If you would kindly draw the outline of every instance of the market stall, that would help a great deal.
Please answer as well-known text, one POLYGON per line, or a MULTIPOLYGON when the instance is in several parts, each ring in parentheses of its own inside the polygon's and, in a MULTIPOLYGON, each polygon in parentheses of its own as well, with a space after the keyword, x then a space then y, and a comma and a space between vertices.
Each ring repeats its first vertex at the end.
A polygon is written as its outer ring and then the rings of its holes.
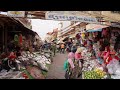
POLYGON ((15 58, 14 58, 14 54, 11 54, 11 56, 8 56, 4 54, 5 55, 0 56, 0 79, 45 79, 46 77, 46 75, 49 69, 49 67, 51 63, 51 58, 49 53, 44 52, 40 53, 42 52, 35 52, 31 53, 28 51, 22 51, 20 56, 19 56, 15 58), (12 65, 14 64, 8 63, 13 61, 10 61, 12 57, 12 60, 15 60, 16 64, 16 66, 12 65))
MULTIPOLYGON (((119 41, 120 35, 119 28, 113 28, 108 26, 94 25, 93 24, 93 28, 89 29, 86 29, 86 32, 82 33, 78 33, 76 36, 76 39, 81 42, 78 45, 81 49, 82 52, 79 53, 81 57, 82 60, 83 58, 84 63, 82 63, 82 79, 120 79, 120 61, 120 52, 119 54, 120 49, 119 47, 120 43, 119 41)), ((73 77, 73 79, 80 78, 78 77, 73 77)), ((76 69, 73 69, 74 73, 75 72, 74 70, 76 69)))

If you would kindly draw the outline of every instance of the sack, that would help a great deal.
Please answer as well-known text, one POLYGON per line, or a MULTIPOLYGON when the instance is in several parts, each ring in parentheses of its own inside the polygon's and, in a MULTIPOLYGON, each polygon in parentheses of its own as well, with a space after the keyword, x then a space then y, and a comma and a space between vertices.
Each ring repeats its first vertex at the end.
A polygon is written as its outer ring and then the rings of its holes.
POLYGON ((67 70, 68 68, 68 60, 65 60, 64 65, 64 70, 67 70))

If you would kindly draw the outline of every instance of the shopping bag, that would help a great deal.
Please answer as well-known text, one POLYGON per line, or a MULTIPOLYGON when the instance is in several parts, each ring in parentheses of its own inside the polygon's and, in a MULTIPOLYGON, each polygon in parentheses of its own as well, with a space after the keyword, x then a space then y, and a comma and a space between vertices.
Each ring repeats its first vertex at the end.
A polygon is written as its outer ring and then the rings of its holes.
POLYGON ((70 73, 67 69, 65 72, 65 79, 70 79, 70 73))
POLYGON ((67 70, 68 68, 68 60, 65 60, 64 65, 64 70, 67 70))

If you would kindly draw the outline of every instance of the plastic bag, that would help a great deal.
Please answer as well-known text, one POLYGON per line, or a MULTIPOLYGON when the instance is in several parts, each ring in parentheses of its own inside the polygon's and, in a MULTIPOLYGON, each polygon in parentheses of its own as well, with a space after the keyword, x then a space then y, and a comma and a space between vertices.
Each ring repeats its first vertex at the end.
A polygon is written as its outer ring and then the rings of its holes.
POLYGON ((120 79, 120 75, 111 75, 111 78, 114 79, 120 79))
POLYGON ((115 74, 117 70, 117 73, 119 68, 120 70, 120 65, 118 60, 113 59, 113 61, 112 59, 108 65, 107 64, 108 72, 111 74, 115 74))
POLYGON ((68 60, 65 60, 64 65, 64 70, 67 70, 68 68, 68 60))
POLYGON ((119 67, 116 71, 115 73, 116 75, 120 75, 120 65, 119 67))

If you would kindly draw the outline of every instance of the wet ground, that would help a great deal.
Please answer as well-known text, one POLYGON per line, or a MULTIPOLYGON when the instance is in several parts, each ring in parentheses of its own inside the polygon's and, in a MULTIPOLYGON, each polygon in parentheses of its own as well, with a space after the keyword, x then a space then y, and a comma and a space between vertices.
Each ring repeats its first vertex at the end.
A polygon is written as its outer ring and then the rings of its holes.
POLYGON ((67 54, 63 54, 57 53, 55 57, 53 59, 53 63, 51 65, 47 75, 46 79, 66 79, 64 78, 65 72, 63 68, 64 62, 66 60, 67 56, 67 54))

